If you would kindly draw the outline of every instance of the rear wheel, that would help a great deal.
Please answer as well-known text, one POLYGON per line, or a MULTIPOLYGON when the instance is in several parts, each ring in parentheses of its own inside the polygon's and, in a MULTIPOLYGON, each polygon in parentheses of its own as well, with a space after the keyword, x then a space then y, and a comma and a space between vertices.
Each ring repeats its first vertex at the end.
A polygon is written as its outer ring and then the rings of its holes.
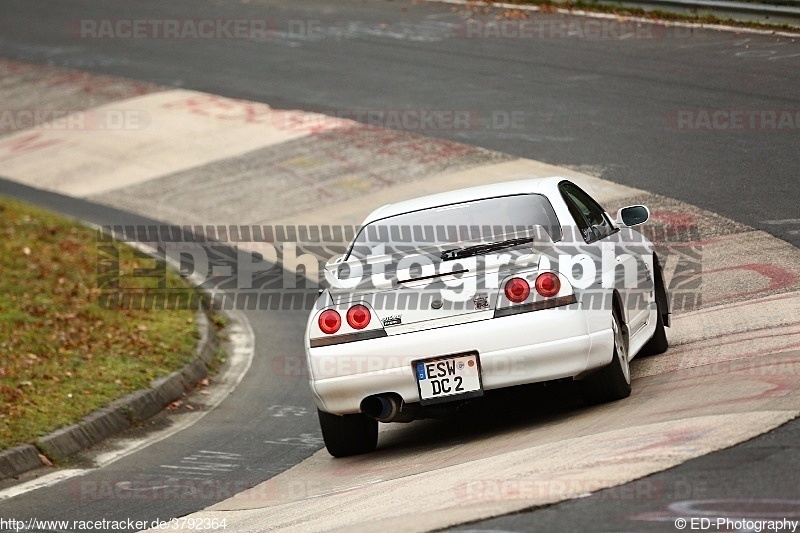
POLYGON ((336 415, 325 412, 318 409, 318 415, 323 438, 328 452, 335 457, 343 457, 367 453, 375 450, 377 446, 378 430, 378 422, 362 414, 336 415))
POLYGON ((610 402, 628 397, 631 392, 630 370, 628 356, 628 335, 617 310, 615 308, 612 314, 612 328, 614 339, 614 344, 612 360, 610 364, 579 382, 580 391, 585 402, 589 404, 596 404, 610 402))

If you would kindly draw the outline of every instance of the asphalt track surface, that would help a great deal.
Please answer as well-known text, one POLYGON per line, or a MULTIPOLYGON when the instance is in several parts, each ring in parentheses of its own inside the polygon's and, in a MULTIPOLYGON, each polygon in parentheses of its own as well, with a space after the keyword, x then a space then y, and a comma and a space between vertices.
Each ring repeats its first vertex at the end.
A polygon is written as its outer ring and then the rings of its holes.
POLYGON ((676 129, 673 118, 679 111, 797 111, 800 94, 800 42, 789 38, 680 29, 656 30, 641 37, 595 39, 565 38, 547 24, 544 39, 478 38, 458 28, 463 14, 451 12, 451 6, 397 1, 198 2, 191 0, 170 2, 113 0, 102 2, 4 1, 0 50, 2 57, 122 76, 267 103, 276 107, 352 115, 363 110, 464 110, 476 112, 489 127, 432 129, 420 132, 558 165, 581 168, 599 177, 691 203, 798 244, 797 171, 800 125, 780 130, 676 129), (277 33, 265 39, 90 39, 77 37, 74 23, 81 19, 188 19, 268 19, 277 33), (523 113, 520 127, 508 127, 499 113, 523 113))
MULTIPOLYGON (((602 177, 685 201, 753 226, 800 245, 796 187, 800 126, 784 131, 674 131, 665 119, 678 110, 798 110, 800 45, 772 37, 702 31, 679 38, 595 41, 575 39, 505 40, 448 38, 438 22, 454 17, 447 7, 390 2, 337 2, 321 10, 321 3, 149 3, 112 2, 63 5, 53 2, 5 2, 3 11, 0 56, 21 60, 59 65, 268 102, 273 105, 334 113, 368 109, 473 110, 488 118, 496 111, 525 112, 522 128, 455 131, 446 129, 420 132, 584 170, 602 177), (269 17, 284 29, 293 21, 321 21, 328 37, 206 42, 78 40, 68 34, 67 21, 82 18, 183 18, 188 11, 195 17, 269 17), (393 32, 366 31, 386 23, 393 32)), ((247 379, 214 419, 93 474, 98 482, 130 479, 166 465, 176 465, 199 450, 236 454, 243 458, 219 478, 256 483, 298 462, 319 447, 314 416, 269 417, 253 399, 305 410, 312 408, 302 377, 261 383, 247 379), (307 435, 306 445, 290 446, 274 443, 307 435), (233 412, 238 420, 252 420, 246 431, 231 422, 233 412)), ((692 461, 658 476, 676 476, 662 486, 681 488, 669 497, 698 500, 734 498, 793 501, 796 510, 798 494, 791 467, 797 465, 797 422, 753 442, 692 461)), ((45 489, 0 505, 3 516, 42 515, 41 502, 63 502, 53 517, 130 517, 132 509, 147 519, 182 515, 212 502, 201 499, 177 502, 161 499, 75 498, 75 485, 45 489)), ((621 515, 609 502, 615 497, 604 494, 480 525, 491 529, 585 529, 591 522, 585 517, 604 517, 606 531, 632 527, 613 521, 621 515)), ((2 192, 29 198, 90 221, 119 223, 122 214, 104 207, 3 183, 2 192)), ((258 343, 291 353, 299 351, 299 341, 287 333, 305 318, 279 313, 266 317, 260 314, 252 320, 258 343)), ((651 513, 664 501, 636 500, 651 513)), ((629 513, 630 498, 617 501, 629 513)))

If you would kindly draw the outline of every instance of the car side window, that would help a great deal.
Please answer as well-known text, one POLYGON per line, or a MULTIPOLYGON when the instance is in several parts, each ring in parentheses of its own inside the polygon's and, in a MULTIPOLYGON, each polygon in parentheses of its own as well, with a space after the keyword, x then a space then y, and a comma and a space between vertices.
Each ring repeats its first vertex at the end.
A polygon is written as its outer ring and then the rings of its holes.
POLYGON ((604 209, 586 193, 576 185, 570 182, 562 182, 559 187, 563 197, 584 239, 588 243, 607 237, 616 231, 604 213, 604 209))

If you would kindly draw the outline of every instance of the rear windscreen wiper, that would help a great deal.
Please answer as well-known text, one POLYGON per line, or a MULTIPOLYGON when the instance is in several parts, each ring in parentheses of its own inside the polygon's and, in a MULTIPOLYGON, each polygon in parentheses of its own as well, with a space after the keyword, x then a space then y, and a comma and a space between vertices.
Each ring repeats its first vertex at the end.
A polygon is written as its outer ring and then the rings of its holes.
POLYGON ((462 248, 447 250, 443 251, 440 256, 442 260, 451 260, 479 255, 519 245, 533 242, 533 237, 525 237, 490 243, 480 244, 462 248))

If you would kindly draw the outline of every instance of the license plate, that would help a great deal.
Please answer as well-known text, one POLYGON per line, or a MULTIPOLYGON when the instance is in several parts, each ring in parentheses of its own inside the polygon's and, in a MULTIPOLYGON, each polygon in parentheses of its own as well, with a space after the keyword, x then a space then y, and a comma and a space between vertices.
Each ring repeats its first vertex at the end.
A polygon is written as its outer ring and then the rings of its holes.
POLYGON ((479 359, 477 353, 448 356, 417 361, 413 363, 422 405, 430 404, 483 395, 479 359))

